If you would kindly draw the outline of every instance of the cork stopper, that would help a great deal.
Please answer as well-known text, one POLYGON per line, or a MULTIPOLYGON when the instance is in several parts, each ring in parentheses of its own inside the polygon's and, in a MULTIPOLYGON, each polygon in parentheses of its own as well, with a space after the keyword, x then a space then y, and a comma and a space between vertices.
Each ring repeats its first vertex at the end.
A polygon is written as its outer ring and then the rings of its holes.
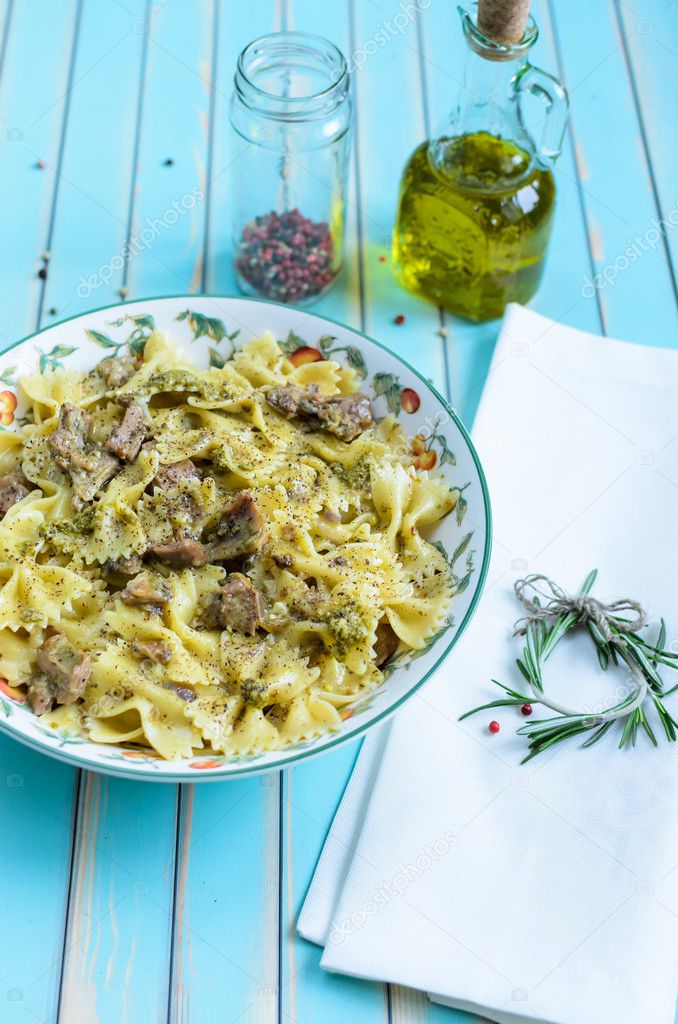
POLYGON ((479 0, 477 21, 478 27, 483 34, 497 43, 505 45, 515 44, 523 38, 529 13, 530 0, 479 0))

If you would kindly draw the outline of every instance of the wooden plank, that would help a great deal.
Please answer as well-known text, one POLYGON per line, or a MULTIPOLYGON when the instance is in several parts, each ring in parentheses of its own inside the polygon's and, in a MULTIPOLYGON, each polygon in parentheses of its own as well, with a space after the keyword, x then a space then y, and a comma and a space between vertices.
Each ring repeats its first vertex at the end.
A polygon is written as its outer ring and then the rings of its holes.
MULTIPOLYGON (((557 187, 556 214, 543 283, 531 305, 541 313, 584 330, 601 331, 603 324, 597 305, 581 294, 581 277, 591 266, 593 248, 585 215, 575 150, 572 121, 570 121, 564 140, 562 153, 555 165, 554 173, 557 187)), ((537 0, 533 5, 533 12, 540 29, 540 36, 534 48, 534 63, 558 77, 560 73, 561 61, 550 18, 547 0, 537 0)))
MULTIPOLYGON (((671 127, 675 114, 673 99, 675 89, 666 85, 675 81, 678 46, 678 8, 661 0, 639 0, 631 9, 617 4, 617 12, 630 81, 640 120, 641 133, 640 142, 644 157, 649 158, 649 169, 652 187, 659 207, 665 257, 669 265, 674 286, 678 264, 678 219, 675 186, 678 176, 678 145, 671 127)), ((677 342, 675 335, 671 337, 647 338, 654 343, 675 346, 677 342)), ((648 309, 647 301, 639 302, 639 308, 648 309)))
POLYGON ((359 744, 351 744, 331 754, 285 772, 281 840, 282 859, 281 926, 281 1021, 351 1020, 355 1024, 366 1024, 383 1018, 388 1012, 387 986, 332 974, 319 969, 322 949, 298 937, 296 930, 296 921, 328 830, 357 756, 359 744))
MULTIPOLYGON (((598 295, 608 334, 627 340, 655 344, 675 344, 678 315, 672 270, 660 231, 654 226, 661 215, 636 110, 634 91, 613 0, 591 6, 584 35, 573 19, 553 5, 553 24, 559 41, 562 65, 572 101, 571 121, 594 267, 599 279, 598 295), (648 336, 647 307, 638 297, 652 295, 652 337, 648 336)), ((593 292, 588 273, 584 285, 585 297, 593 292)), ((678 227, 678 208, 672 198, 678 227)))
POLYGON ((278 938, 279 904, 278 874, 280 781, 278 773, 216 785, 185 787, 180 830, 175 918, 175 947, 169 1020, 178 1024, 196 1024, 214 1020, 241 1021, 251 1024, 276 1024, 278 1011, 278 938))
POLYGON ((140 69, 146 49, 147 4, 142 0, 126 0, 125 4, 102 4, 85 0, 71 100, 69 127, 65 137, 56 211, 49 246, 51 254, 43 304, 46 322, 71 316, 93 307, 116 301, 123 274, 122 254, 128 231, 128 213, 136 132, 140 69))
MULTIPOLYGON (((322 950, 297 936, 296 920, 329 826, 355 760, 356 746, 352 746, 283 773, 282 812, 280 854, 280 1019, 285 1021, 339 1020, 350 1019, 356 1024, 371 1022, 384 1016, 387 1005, 386 987, 328 974, 318 968, 322 950)), ((309 307, 311 311, 364 329, 361 280, 362 252, 360 247, 357 169, 354 150, 350 167, 346 217, 345 265, 341 277, 327 295, 309 307)), ((347 55, 350 50, 350 28, 347 5, 342 4, 321 8, 312 0, 290 0, 282 10, 289 28, 321 34, 333 41, 347 55)), ((305 338, 305 314, 301 310, 296 332, 305 338)))
MULTIPOLYGON (((79 801, 62 980, 59 1020, 103 1024, 135 1019, 141 1005, 148 1020, 161 1020, 166 1016, 172 874, 176 831, 176 788, 135 784, 86 776, 79 801)), ((130 201, 134 178, 133 162, 148 32, 148 5, 142 0, 102 8, 91 0, 85 1, 70 99, 70 118, 64 138, 59 189, 54 209, 50 264, 43 308, 56 307, 58 316, 70 315, 95 304, 113 300, 125 269, 115 262, 128 238, 130 201), (84 285, 96 274, 93 287, 84 285)))
POLYGON ((408 157, 426 134, 415 21, 409 17, 402 32, 396 31, 382 44, 385 23, 391 23, 402 10, 396 0, 391 0, 379 6, 360 4, 350 0, 351 20, 351 51, 356 67, 354 78, 357 123, 356 140, 359 176, 357 197, 362 252, 364 321, 367 332, 412 363, 423 375, 444 382, 443 350, 439 333, 440 319, 436 308, 402 290, 395 282, 390 263, 390 246, 401 174, 408 157), (406 317, 402 326, 394 322, 397 315, 406 317), (386 262, 379 261, 385 254, 386 262))
POLYGON ((210 188, 210 82, 216 57, 214 0, 177 0, 170 4, 159 5, 152 18, 138 157, 131 218, 132 257, 127 265, 126 285, 130 296, 150 296, 195 291, 203 287, 203 263, 210 188))
POLYGON ((173 901, 173 869, 175 849, 175 787, 125 781, 83 772, 65 951, 59 1019, 64 1024, 134 1024, 138 1021, 159 1022, 166 1019, 169 952, 173 901))
POLYGON ((218 62, 215 79, 212 168, 210 190, 210 204, 209 243, 205 281, 205 290, 227 295, 238 294, 233 268, 231 243, 233 209, 232 202, 233 188, 232 184, 240 148, 230 126, 229 112, 235 67, 238 55, 248 42, 281 26, 281 5, 280 0, 274 5, 249 5, 247 11, 234 12, 232 3, 221 5, 218 32, 218 62))
MULTIPOLYGON (((308 306, 309 312, 336 319, 358 329, 365 329, 361 299, 361 258, 359 216, 357 196, 357 172, 356 149, 355 143, 352 148, 349 171, 345 221, 346 234, 343 271, 328 293, 308 306)), ((350 29, 347 4, 343 3, 321 7, 312 0, 288 0, 283 9, 286 25, 292 30, 307 31, 323 35, 334 43, 347 57, 350 47, 350 29)), ((296 333, 304 337, 305 312, 301 311, 296 333)))
POLYGON ((6 935, 0 972, 0 1020, 5 1024, 22 1024, 29 1019, 54 1021, 57 1004, 71 853, 72 811, 76 773, 65 765, 46 758, 0 735, 0 819, 3 823, 0 844, 0 871, 3 881, 2 912, 3 929, 6 935))
MULTIPOLYGON (((401 291, 393 280, 390 265, 390 235, 401 166, 422 132, 423 118, 416 55, 402 47, 415 39, 412 29, 387 67, 391 78, 398 73, 395 62, 404 58, 417 85, 398 116, 406 127, 388 138, 394 125, 382 124, 384 105, 378 87, 383 75, 374 63, 368 79, 366 69, 355 72, 358 129, 355 140, 352 185, 348 207, 347 264, 342 284, 312 309, 359 326, 412 360, 425 374, 441 377, 442 349, 437 311, 401 291), (406 325, 395 326, 388 304, 397 312, 405 311, 406 325), (423 349, 414 341, 422 327, 432 338, 423 349), (369 169, 375 149, 384 145, 378 167, 369 169), (381 194, 384 184, 389 192, 392 209, 381 194), (365 181, 377 181, 379 188, 365 190, 365 181)), ((296 936, 296 920, 325 837, 355 759, 354 746, 284 773, 282 838, 281 971, 281 1020, 332 1020, 374 1021, 393 1012, 389 987, 328 974, 319 970, 321 950, 296 936)), ((376 8, 369 14, 356 4, 357 21, 351 26, 345 7, 320 10, 310 0, 296 0, 288 6, 290 27, 327 35, 349 56, 359 47, 358 39, 371 39, 390 11, 376 8)))
MULTIPOLYGON (((54 4, 47 9, 37 2, 1 5, 2 39, 0 46, 0 117, 4 145, 0 173, 0 186, 12 202, 12 216, 6 218, 0 285, 3 321, 0 343, 3 347, 34 326, 40 289, 36 274, 39 255, 44 245, 55 176, 77 16, 77 3, 54 4), (27 54, 40 70, 30 89, 26 85, 27 54), (43 170, 34 166, 38 153, 47 164, 43 170), (41 18, 45 30, 36 37, 35 24, 41 18)), ((67 766, 51 761, 3 736, 0 740, 0 816, 5 824, 0 850, 0 871, 4 880, 3 915, 10 941, 6 942, 0 976, 0 1018, 8 1024, 18 1024, 28 1019, 53 1019, 57 1002, 71 849, 72 811, 77 774, 67 766), (40 957, 26 955, 35 945, 36 934, 40 936, 40 957)))
POLYGON ((10 37, 14 10, 14 0, 3 0, 0 3, 0 80, 1 82, 10 37))
MULTIPOLYGON (((674 87, 678 57, 678 8, 661 0, 640 0, 631 6, 615 3, 619 36, 639 123, 639 131, 636 141, 642 160, 646 163, 651 187, 659 213, 655 215, 663 239, 657 244, 653 230, 643 242, 652 242, 652 256, 643 257, 643 263, 654 265, 659 258, 670 275, 675 299, 678 294, 676 283, 678 275, 678 202, 676 196, 676 182, 678 178, 678 144, 672 126, 675 118, 674 87)), ((652 337, 648 336, 646 324, 645 335, 648 342, 673 346, 677 344, 675 331, 657 331, 654 310, 655 286, 652 282, 644 302, 638 302, 638 315, 647 310, 647 295, 652 296, 652 337)))
MULTIPOLYGON (((240 780, 217 786, 182 787, 180 827, 175 888, 175 921, 169 1014, 169 1020, 178 1024, 197 1024, 222 1018, 260 1024, 278 1024, 279 843, 280 777, 276 774, 261 778, 240 780)), ((228 3, 215 8, 219 16, 215 31, 216 49, 209 70, 201 69, 201 81, 214 83, 208 105, 213 117, 204 134, 211 144, 203 162, 208 185, 208 232, 203 268, 192 276, 192 286, 226 294, 235 290, 230 254, 231 218, 231 162, 238 157, 229 126, 229 107, 233 73, 238 54, 250 39, 280 27, 280 7, 274 24, 272 9, 259 5, 243 11, 228 3)))
MULTIPOLYGON (((392 1021, 414 1021, 471 1020, 468 1015, 431 1005, 422 993, 413 992, 398 986, 391 986, 389 1016, 392 1021)), ((476 347, 475 351, 469 348, 463 353, 465 365, 471 365, 471 372, 476 372, 479 378, 485 376, 482 365, 478 374, 472 362, 477 365, 477 342, 483 342, 485 347, 484 358, 489 358, 497 327, 461 325, 461 330, 455 334, 460 334, 465 341, 476 347)), ((429 29, 441 50, 440 56, 449 52, 443 25, 429 25, 429 29)), ((294 777, 289 784, 290 790, 286 797, 289 819, 293 821, 293 811, 297 809, 296 789, 294 800, 289 794, 293 793, 294 777)), ((306 964, 313 966, 313 957, 311 953, 297 969, 298 988, 304 984, 306 964)), ((576 213, 575 226, 579 223, 581 228, 581 216, 576 191, 570 189, 568 194, 570 205, 574 204, 576 213)), ((292 835, 295 839, 294 859, 296 868, 299 861, 303 863, 301 845, 296 838, 300 829, 292 829, 292 835)), ((317 994, 317 985, 306 982, 303 993, 306 999, 305 1005, 312 1006, 312 995, 317 994)), ((587 252, 585 238, 580 230, 580 251, 586 256, 587 252)), ((295 889, 293 880, 287 879, 290 890, 289 902, 293 903, 295 889)), ((290 996, 292 1009, 297 1010, 298 1003, 290 996)), ((429 12, 419 16, 422 27, 429 12)), ((292 961, 294 945, 288 957, 292 961)), ((291 864, 287 872, 292 876, 291 864)), ((423 67, 424 76, 428 69, 423 67)))
POLYGON ((60 139, 78 2, 74 0, 46 5, 37 0, 27 0, 13 6, 11 23, 4 28, 6 47, 0 96, 0 117, 4 156, 0 164, 0 189, 11 205, 11 216, 5 217, 1 258, 0 299, 3 315, 0 331, 0 345, 5 346, 35 329, 36 315, 41 293, 41 282, 37 275, 46 241, 60 147, 60 139), (44 162, 44 168, 37 167, 38 159, 44 162), (40 24, 42 30, 36 34, 35 25, 40 24))

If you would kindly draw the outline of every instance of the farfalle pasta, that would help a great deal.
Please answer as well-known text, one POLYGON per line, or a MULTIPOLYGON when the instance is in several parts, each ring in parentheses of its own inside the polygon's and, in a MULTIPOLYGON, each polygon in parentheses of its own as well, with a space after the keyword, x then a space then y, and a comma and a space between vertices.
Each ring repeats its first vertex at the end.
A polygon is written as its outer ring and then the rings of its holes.
POLYGON ((0 675, 25 692, 33 710, 49 727, 68 729, 98 743, 138 747, 168 759, 189 757, 199 749, 237 757, 311 740, 340 726, 342 710, 382 683, 389 661, 424 646, 446 623, 455 580, 446 556, 426 539, 426 529, 454 509, 459 494, 442 479, 414 469, 410 445, 392 415, 376 422, 355 370, 330 359, 295 366, 270 334, 248 343, 220 368, 198 369, 161 334, 149 336, 143 352, 106 359, 90 372, 49 371, 19 381, 30 410, 18 432, 0 432, 0 675))

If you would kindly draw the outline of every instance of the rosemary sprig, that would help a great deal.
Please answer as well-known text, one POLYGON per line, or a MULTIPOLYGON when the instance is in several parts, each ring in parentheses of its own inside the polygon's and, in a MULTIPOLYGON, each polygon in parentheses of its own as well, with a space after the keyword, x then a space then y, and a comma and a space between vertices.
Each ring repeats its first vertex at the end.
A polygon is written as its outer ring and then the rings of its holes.
MULTIPOLYGON (((678 685, 665 689, 658 667, 678 669, 678 654, 665 649, 667 632, 665 622, 661 620, 656 643, 651 643, 629 627, 636 623, 616 613, 618 608, 636 604, 632 602, 620 602, 607 606, 589 596, 598 572, 594 569, 587 577, 577 598, 569 598, 550 581, 546 580, 554 596, 543 607, 537 594, 532 599, 531 609, 519 631, 525 634, 525 646, 516 663, 531 692, 521 693, 493 679, 506 696, 470 710, 460 717, 460 721, 480 712, 500 707, 540 704, 554 712, 556 717, 532 720, 518 729, 516 734, 527 737, 529 751, 522 764, 558 743, 579 736, 587 736, 581 746, 587 748, 595 744, 618 722, 621 727, 619 749, 635 746, 641 730, 655 747, 658 742, 647 711, 654 712, 668 741, 673 742, 678 738, 678 723, 666 707, 664 699, 678 690, 678 685), (561 639, 577 625, 586 628, 595 648, 601 667, 618 666, 621 660, 629 667, 635 686, 624 698, 603 712, 591 714, 571 710, 549 699, 544 693, 543 666, 561 639)), ((524 604, 523 589, 544 577, 533 577, 516 585, 516 591, 524 604)))

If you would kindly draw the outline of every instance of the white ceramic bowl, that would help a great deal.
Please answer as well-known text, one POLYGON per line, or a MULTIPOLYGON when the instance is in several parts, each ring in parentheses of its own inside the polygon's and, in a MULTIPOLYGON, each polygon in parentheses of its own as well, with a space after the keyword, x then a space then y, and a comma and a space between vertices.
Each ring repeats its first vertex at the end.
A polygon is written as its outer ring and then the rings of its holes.
MULTIPOLYGON (((381 416, 390 410, 399 416, 407 435, 425 434, 430 452, 423 457, 446 475, 453 486, 463 487, 463 516, 453 513, 440 522, 432 538, 448 552, 460 589, 452 604, 450 624, 422 650, 398 662, 380 688, 345 711, 342 729, 311 742, 246 758, 200 755, 171 763, 135 751, 91 743, 78 737, 60 735, 43 726, 0 680, 0 729, 14 738, 49 755, 77 766, 120 776, 170 782, 224 779, 285 767, 328 750, 357 737, 395 711, 428 680, 454 646, 475 611, 486 574, 491 544, 490 501, 481 465, 465 429, 447 403, 417 371, 375 341, 339 323, 311 314, 303 313, 303 343, 315 348, 320 337, 336 339, 324 342, 324 350, 337 350, 336 359, 352 361, 366 375, 362 387, 373 399, 375 415, 381 416)), ((104 357, 140 342, 154 327, 171 335, 201 367, 228 356, 233 348, 270 329, 279 340, 299 330, 300 314, 293 309, 266 302, 235 298, 190 295, 136 301, 102 308, 56 324, 13 345, 0 358, 0 422, 3 429, 13 429, 13 418, 22 415, 21 403, 15 409, 16 381, 20 375, 59 366, 87 371, 104 357), (233 341, 228 336, 240 331, 233 341)))

